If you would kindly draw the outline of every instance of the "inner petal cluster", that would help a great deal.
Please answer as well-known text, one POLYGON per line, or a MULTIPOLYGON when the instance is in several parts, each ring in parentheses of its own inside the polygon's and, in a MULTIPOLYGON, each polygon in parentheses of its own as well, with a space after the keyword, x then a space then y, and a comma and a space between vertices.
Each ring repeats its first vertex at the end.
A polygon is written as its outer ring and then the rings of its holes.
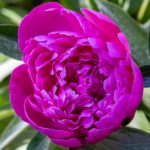
MULTIPOLYGON (((32 38, 26 42, 26 46, 24 50, 24 60, 28 67, 29 74, 34 86, 34 94, 28 97, 32 109, 42 114, 42 117, 46 118, 46 122, 40 123, 44 127, 55 129, 59 129, 72 132, 72 137, 76 136, 79 140, 84 138, 80 136, 86 136, 91 128, 98 128, 97 122, 99 122, 104 116, 112 113, 113 106, 117 103, 117 99, 122 95, 126 93, 130 93, 133 80, 130 60, 126 52, 122 52, 114 56, 114 52, 117 47, 111 43, 107 44, 107 42, 101 39, 101 47, 99 50, 91 44, 91 40, 98 40, 91 38, 82 36, 82 35, 69 32, 54 32, 47 35, 43 35, 32 38)), ((39 120, 37 117, 34 121, 38 124, 39 120)))

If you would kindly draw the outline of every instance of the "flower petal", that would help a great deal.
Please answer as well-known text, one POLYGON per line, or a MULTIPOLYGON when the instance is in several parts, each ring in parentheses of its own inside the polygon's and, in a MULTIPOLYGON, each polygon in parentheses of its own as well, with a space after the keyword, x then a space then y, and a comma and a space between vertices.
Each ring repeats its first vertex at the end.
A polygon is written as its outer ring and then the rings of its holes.
POLYGON ((110 18, 103 14, 99 12, 93 11, 95 10, 90 10, 83 8, 81 10, 82 12, 88 20, 92 23, 104 34, 105 38, 111 40, 109 39, 114 39, 117 35, 118 32, 120 32, 120 30, 116 25, 110 18))
POLYGON ((106 129, 98 129, 94 128, 90 130, 86 139, 86 143, 88 144, 91 143, 89 144, 94 144, 102 140, 108 136, 111 132, 117 130, 115 129, 119 129, 118 128, 114 126, 106 129))
MULTIPOLYGON (((25 111, 26 119, 27 117, 27 122, 34 128, 45 134, 51 138, 65 138, 69 137, 73 135, 73 132, 63 130, 59 129, 52 129, 52 126, 53 124, 51 119, 47 118, 41 113, 32 108, 31 104, 29 99, 26 99, 24 107, 25 111)), ((55 127, 58 125, 54 125, 55 127)))
POLYGON ((88 32, 93 34, 99 32, 97 31, 99 30, 95 31, 95 28, 92 28, 91 23, 84 18, 83 16, 76 12, 62 8, 64 7, 57 3, 45 3, 35 8, 26 16, 25 16, 20 25, 19 30, 19 35, 18 33, 19 41, 19 46, 21 50, 23 50, 25 46, 25 42, 29 39, 35 37, 33 36, 46 35, 51 32, 60 31, 67 31, 71 32, 84 33, 88 32))
POLYGON ((120 48, 119 45, 115 44, 117 43, 111 42, 107 42, 107 49, 108 47, 110 57, 115 58, 122 58, 126 57, 126 51, 125 50, 120 48))
POLYGON ((11 76, 10 83, 10 98, 12 106, 17 114, 24 120, 26 120, 25 114, 24 111, 24 102, 26 98, 27 97, 31 94, 33 93, 33 88, 32 83, 29 76, 27 69, 27 66, 23 64, 23 65, 20 66, 16 68, 13 72, 11 76))
POLYGON ((137 65, 133 62, 132 61, 132 66, 133 70, 134 78, 132 89, 132 94, 128 104, 128 115, 129 117, 133 117, 133 116, 135 112, 135 111, 139 105, 141 101, 143 94, 143 88, 144 86, 142 74, 140 71, 140 70, 137 65))

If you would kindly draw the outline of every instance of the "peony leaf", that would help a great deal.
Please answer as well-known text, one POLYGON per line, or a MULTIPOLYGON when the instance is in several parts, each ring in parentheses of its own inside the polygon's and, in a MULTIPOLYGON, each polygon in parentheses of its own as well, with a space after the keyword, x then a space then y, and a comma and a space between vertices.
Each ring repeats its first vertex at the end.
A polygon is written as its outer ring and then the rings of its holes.
POLYGON ((55 144, 51 142, 49 146, 49 150, 69 150, 69 148, 61 147, 60 146, 55 144))
POLYGON ((143 4, 141 6, 142 9, 139 11, 142 12, 138 15, 138 19, 143 23, 144 23, 150 19, 150 0, 146 0, 148 1, 143 1, 143 4))
POLYGON ((48 150, 49 144, 50 144, 50 140, 48 139, 49 138, 44 135, 38 132, 34 137, 29 144, 27 148, 27 150, 34 150, 32 149, 37 150, 48 150))
POLYGON ((27 126, 27 124, 23 122, 22 123, 18 117, 15 117, 12 121, 11 123, 10 121, 10 123, 6 129, 3 133, 0 139, 0 149, 4 148, 11 140, 13 140, 14 137, 23 129, 27 126))
POLYGON ((127 128, 123 128, 118 131, 113 133, 107 138, 97 144, 93 145, 90 145, 83 148, 71 149, 69 150, 146 150, 150 149, 150 134, 147 133, 143 131, 137 129, 129 128, 125 127, 127 128))
POLYGON ((114 3, 121 6, 122 7, 127 0, 107 0, 110 1, 112 3, 114 3))
POLYGON ((140 68, 142 72, 144 81, 144 85, 145 89, 144 90, 143 99, 141 104, 139 108, 139 110, 142 110, 145 114, 147 118, 149 121, 150 123, 150 99, 149 101, 150 95, 150 65, 145 65, 147 66, 140 67, 140 68))
POLYGON ((108 0, 111 1, 113 3, 119 4, 119 0, 108 0))
POLYGON ((46 136, 42 134, 39 132, 33 137, 33 138, 30 142, 27 148, 27 150, 34 150, 32 149, 37 150, 68 150, 68 148, 64 148, 54 144, 51 142, 50 143, 50 139, 46 136))
POLYGON ((150 65, 146 65, 148 66, 142 66, 141 69, 143 75, 144 81, 144 87, 150 87, 150 65))
POLYGON ((146 117, 144 112, 142 111, 144 110, 137 110, 133 119, 127 126, 133 128, 137 128, 144 131, 148 133, 150 133, 150 124, 147 118, 146 117))
POLYGON ((22 64, 22 61, 20 61, 13 59, 8 59, 8 60, 1 64, 0 65, 1 70, 3 70, 3 72, 1 72, 0 81, 1 82, 8 76, 10 75, 13 70, 17 67, 22 64))
POLYGON ((9 4, 10 2, 12 4, 13 2, 13 4, 22 2, 24 0, 3 0, 1 1, 6 1, 4 2, 9 4))
POLYGON ((15 150, 20 148, 28 144, 31 139, 32 139, 36 132, 36 131, 29 126, 25 122, 21 121, 18 117, 14 117, 7 127, 5 129, 0 138, 0 149, 3 150, 1 149, 15 150))
MULTIPOLYGON (((0 83, 0 110, 3 110, 4 107, 8 105, 10 105, 9 96, 9 77, 6 78, 2 81, 0 83)), ((12 107, 7 108, 9 109, 12 107)))
POLYGON ((14 39, 15 41, 17 38, 18 27, 14 25, 9 24, 11 25, 7 24, 0 24, 0 34, 3 35, 8 36, 14 39))
POLYGON ((148 42, 148 34, 140 27, 138 23, 131 18, 128 14, 124 12, 121 8, 116 5, 109 2, 106 2, 102 0, 95 0, 95 4, 96 3, 99 10, 112 18, 126 35, 127 36, 132 49, 132 53, 134 58, 139 64, 140 66, 145 65, 146 65, 150 64, 150 60, 148 42))
POLYGON ((21 55, 22 55, 20 51, 18 50, 17 37, 17 28, 16 26, 8 25, 0 25, 0 52, 10 57, 17 59, 21 59, 21 55))
POLYGON ((143 110, 146 116, 150 123, 150 99, 149 101, 150 95, 150 88, 145 88, 144 90, 143 99, 139 109, 143 110))
POLYGON ((143 0, 135 0, 137 1, 133 0, 127 0, 126 2, 130 3, 128 5, 128 9, 127 10, 129 14, 137 18, 138 13, 142 4, 143 0))
MULTIPOLYGON (((2 81, 0 81, 0 137, 2 133, 6 127, 9 123, 9 122, 12 118, 14 116, 14 112, 11 108, 9 98, 9 77, 6 78, 2 81)), ((2 70, 1 66, 0 64, 0 67, 2 70)), ((0 76, 1 78, 1 74, 0 76)))
POLYGON ((69 0, 71 1, 65 0, 59 0, 62 4, 64 7, 78 11, 80 11, 79 2, 79 0, 69 0))

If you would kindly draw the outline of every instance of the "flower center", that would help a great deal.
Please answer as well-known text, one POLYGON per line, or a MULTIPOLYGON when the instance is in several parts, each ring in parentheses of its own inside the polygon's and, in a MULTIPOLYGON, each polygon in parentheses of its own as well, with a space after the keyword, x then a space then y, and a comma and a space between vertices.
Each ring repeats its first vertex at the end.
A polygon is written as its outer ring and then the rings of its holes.
POLYGON ((105 76, 99 73, 99 60, 97 55, 92 51, 91 47, 85 46, 80 46, 74 50, 73 54, 65 60, 60 64, 58 65, 62 67, 62 69, 56 73, 59 81, 60 87, 63 86, 68 86, 78 94, 80 95, 84 93, 85 94, 95 99, 100 100, 104 97, 105 93, 103 87, 103 82, 105 78, 105 76))

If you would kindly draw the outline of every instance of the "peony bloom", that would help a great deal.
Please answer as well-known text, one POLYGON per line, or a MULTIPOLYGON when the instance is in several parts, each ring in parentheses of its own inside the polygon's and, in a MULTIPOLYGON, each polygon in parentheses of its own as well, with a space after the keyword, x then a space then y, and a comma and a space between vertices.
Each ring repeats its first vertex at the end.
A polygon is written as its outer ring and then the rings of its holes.
POLYGON ((19 46, 23 54, 24 64, 15 69, 11 76, 10 87, 10 97, 12 105, 17 115, 30 124, 34 128, 46 135, 55 143, 67 147, 80 147, 89 144, 93 144, 105 138, 112 132, 122 127, 125 122, 131 120, 141 100, 143 92, 143 80, 140 70, 132 59, 129 45, 126 36, 122 33, 118 27, 110 18, 103 14, 93 10, 81 9, 84 16, 76 12, 66 9, 58 3, 50 2, 41 5, 33 9, 22 21, 19 30, 19 46))

